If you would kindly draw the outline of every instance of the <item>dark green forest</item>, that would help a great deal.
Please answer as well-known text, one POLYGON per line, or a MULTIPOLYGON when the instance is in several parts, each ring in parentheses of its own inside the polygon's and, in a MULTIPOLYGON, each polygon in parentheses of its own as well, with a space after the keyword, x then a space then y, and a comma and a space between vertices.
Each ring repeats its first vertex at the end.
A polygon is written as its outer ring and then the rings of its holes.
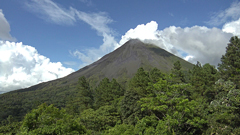
POLYGON ((67 86, 61 89, 60 88, 57 94, 53 85, 53 91, 47 91, 39 97, 37 91, 30 91, 26 93, 14 92, 1 96, 1 104, 6 106, 1 106, 0 117, 1 124, 0 127, 0 134, 17 134, 22 135, 40 134, 45 135, 68 134, 93 134, 98 135, 102 134, 111 135, 155 135, 177 135, 192 134, 215 135, 240 135, 240 39, 237 37, 232 37, 226 49, 226 53, 222 56, 221 61, 217 67, 207 64, 202 65, 198 62, 187 72, 183 70, 179 61, 176 61, 170 73, 166 73, 156 68, 147 71, 143 68, 139 68, 135 76, 128 80, 127 85, 123 86, 114 79, 103 78, 97 87, 91 86, 89 81, 84 76, 80 77, 76 86, 67 86), (15 97, 14 100, 2 100, 10 96, 15 97), (27 97, 31 97, 21 102, 21 97, 27 97))

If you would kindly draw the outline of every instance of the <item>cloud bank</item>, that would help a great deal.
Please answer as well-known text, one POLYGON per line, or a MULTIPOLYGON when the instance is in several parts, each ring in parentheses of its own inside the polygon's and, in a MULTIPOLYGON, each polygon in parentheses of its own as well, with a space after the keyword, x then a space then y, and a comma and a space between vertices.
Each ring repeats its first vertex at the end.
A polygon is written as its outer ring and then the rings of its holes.
POLYGON ((138 25, 135 29, 131 29, 127 31, 120 41, 120 44, 124 44, 127 41, 132 38, 137 38, 147 43, 151 43, 156 45, 180 57, 193 63, 199 61, 204 64, 206 63, 210 63, 216 66, 220 61, 221 56, 225 53, 225 49, 230 38, 233 34, 224 32, 220 29, 216 28, 209 28, 202 26, 196 26, 183 28, 179 27, 171 26, 166 28, 162 30, 158 30, 158 25, 155 21, 151 21, 145 25, 144 24, 138 25))
POLYGON ((50 62, 50 59, 44 56, 39 54, 35 48, 27 45, 23 45, 20 41, 20 43, 11 42, 7 41, 0 41, 0 76, 0 92, 6 92, 17 89, 24 88, 40 83, 63 77, 73 72, 74 72, 74 70, 70 68, 66 68, 59 62, 53 63, 55 62, 50 62))
POLYGON ((153 21, 146 24, 140 24, 136 28, 128 30, 122 37, 118 45, 123 45, 127 40, 137 38, 146 43, 151 43, 156 45, 192 63, 196 63, 198 61, 202 63, 202 64, 209 63, 216 66, 220 63, 221 56, 225 53, 227 44, 232 36, 240 36, 240 2, 234 2, 230 7, 222 11, 213 14, 212 18, 207 23, 211 25, 217 26, 223 24, 222 30, 216 27, 210 28, 203 26, 196 26, 181 28, 182 27, 171 26, 166 28, 162 30, 158 30, 158 26, 157 22, 153 21))

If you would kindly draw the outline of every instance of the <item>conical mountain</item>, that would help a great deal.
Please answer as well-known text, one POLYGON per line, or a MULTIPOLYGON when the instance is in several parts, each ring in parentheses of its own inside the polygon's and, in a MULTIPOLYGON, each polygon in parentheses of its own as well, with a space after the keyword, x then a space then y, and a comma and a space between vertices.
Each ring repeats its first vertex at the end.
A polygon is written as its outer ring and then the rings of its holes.
POLYGON ((138 68, 142 67, 148 70, 154 67, 156 67, 162 71, 167 72, 171 70, 173 66, 173 63, 178 60, 181 62, 183 69, 190 69, 192 66, 192 64, 178 57, 177 57, 170 53, 156 46, 150 44, 146 44, 137 39, 131 39, 119 48, 112 52, 106 55, 99 60, 92 64, 83 68, 76 72, 68 76, 67 78, 71 80, 71 79, 84 75, 87 77, 90 77, 97 74, 110 78, 117 78, 124 74, 128 77, 132 77, 136 72, 138 68))
POLYGON ((63 107, 70 102, 73 98, 77 98, 77 94, 79 90, 77 88, 77 82, 79 77, 84 76, 89 80, 91 86, 96 86, 102 79, 106 77, 110 79, 116 78, 119 83, 123 85, 137 72, 138 68, 142 67, 146 70, 156 67, 163 72, 169 72, 173 67, 173 63, 179 60, 181 63, 183 70, 186 70, 192 68, 192 64, 156 46, 150 44, 146 44, 137 39, 132 39, 114 51, 104 56, 97 61, 67 76, 62 78, 47 82, 42 83, 28 88, 17 90, 2 94, 0 94, 0 121, 5 120, 10 114, 14 117, 19 120, 21 120, 25 114, 40 104, 45 102, 48 104, 53 104, 58 107, 63 107))
POLYGON ((45 88, 49 86, 63 86, 76 83, 79 77, 84 76, 89 79, 92 84, 96 84, 102 79, 106 77, 110 79, 115 78, 118 80, 122 80, 124 78, 131 78, 141 66, 146 70, 149 70, 155 67, 159 69, 163 72, 169 72, 173 67, 173 63, 179 60, 181 62, 183 70, 187 70, 192 68, 192 64, 154 45, 144 43, 137 39, 131 39, 123 45, 114 51, 102 57, 102 58, 95 62, 65 77, 55 80, 47 82, 42 83, 31 87, 20 90, 21 91, 30 91, 45 88))

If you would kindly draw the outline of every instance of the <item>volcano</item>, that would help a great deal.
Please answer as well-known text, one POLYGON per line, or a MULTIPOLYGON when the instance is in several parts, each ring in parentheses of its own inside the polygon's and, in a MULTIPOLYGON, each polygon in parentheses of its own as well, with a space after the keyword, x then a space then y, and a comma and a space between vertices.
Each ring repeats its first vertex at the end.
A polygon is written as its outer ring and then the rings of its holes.
POLYGON ((53 104, 60 108, 62 107, 73 98, 76 97, 76 93, 78 93, 77 84, 78 78, 82 76, 86 77, 92 87, 96 86, 102 79, 106 77, 110 79, 115 78, 124 88, 130 78, 132 78, 139 68, 142 67, 147 71, 149 71, 153 68, 157 68, 166 73, 171 71, 173 67, 174 62, 180 61, 183 70, 187 71, 193 67, 193 64, 190 63, 152 44, 148 44, 144 43, 137 39, 131 39, 123 45, 117 49, 110 53, 104 56, 97 61, 77 71, 72 73, 65 77, 50 81, 41 83, 27 88, 16 90, 6 93, 0 95, 0 107, 3 111, 0 111, 0 121, 6 119, 10 114, 20 120, 22 119, 25 114, 33 108, 37 106, 41 103, 45 102, 49 104, 53 104), (12 106, 7 108, 6 106, 12 106))
POLYGON ((42 83, 28 88, 18 90, 13 92, 39 90, 45 88, 49 86, 57 86, 61 87, 66 85, 75 84, 78 80, 79 77, 84 76, 89 79, 91 84, 96 84, 102 79, 106 77, 110 79, 114 78, 120 81, 125 81, 124 79, 132 78, 137 71, 141 66, 147 71, 148 71, 155 67, 159 69, 163 72, 170 72, 173 67, 173 62, 180 61, 183 70, 187 70, 192 68, 193 66, 192 64, 152 44, 147 44, 142 42, 138 39, 131 39, 123 45, 114 51, 102 57, 102 58, 95 62, 77 71, 72 73, 65 77, 51 81, 42 83))

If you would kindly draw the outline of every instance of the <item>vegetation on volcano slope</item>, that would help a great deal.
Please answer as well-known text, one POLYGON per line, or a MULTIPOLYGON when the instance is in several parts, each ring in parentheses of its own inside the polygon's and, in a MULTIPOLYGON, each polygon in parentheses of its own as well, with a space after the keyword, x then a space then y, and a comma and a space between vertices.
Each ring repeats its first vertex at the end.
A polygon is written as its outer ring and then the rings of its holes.
MULTIPOLYGON (((77 110, 72 109, 75 113, 80 111, 77 106, 79 105, 78 101, 83 102, 79 100, 91 100, 87 98, 84 99, 78 98, 79 94, 79 90, 78 81, 79 77, 84 76, 91 90, 91 92, 95 92, 95 89, 100 82, 105 78, 108 77, 109 81, 116 78, 115 82, 117 81, 122 87, 122 89, 127 89, 129 80, 130 80, 141 66, 145 69, 143 70, 150 72, 153 67, 160 69, 162 73, 170 72, 174 62, 179 60, 185 73, 194 66, 190 63, 156 46, 150 44, 146 44, 136 39, 132 39, 114 51, 106 55, 99 60, 95 62, 90 65, 83 68, 78 71, 71 74, 65 77, 55 80, 41 83, 31 87, 13 91, 6 93, 0 95, 0 109, 1 107, 0 116, 0 121, 6 120, 9 115, 12 115, 15 120, 19 121, 23 120, 24 116, 33 109, 36 109, 37 106, 43 103, 52 104, 58 108, 76 108, 77 110)), ((96 92, 100 93, 100 86, 96 92)), ((155 74, 155 79, 159 78, 155 74)), ((93 105, 97 105, 95 100, 93 105)), ((104 101, 100 99, 100 101, 106 102, 104 101)))
MULTIPOLYGON (((60 93, 53 93, 59 98, 63 98, 63 103, 55 102, 52 104, 47 100, 45 101, 39 97, 39 102, 34 103, 28 102, 24 104, 18 104, 17 99, 14 101, 16 106, 25 106, 30 109, 27 114, 23 117, 21 121, 16 121, 17 115, 21 114, 21 110, 14 110, 18 112, 5 112, 7 118, 1 122, 0 134, 81 134, 105 134, 110 135, 133 134, 206 134, 240 134, 240 103, 239 74, 240 76, 238 61, 234 57, 240 57, 240 42, 237 37, 232 37, 228 45, 226 53, 221 59, 222 63, 219 66, 219 70, 209 64, 202 65, 198 62, 188 74, 183 73, 180 62, 175 62, 170 74, 163 73, 159 69, 155 68, 148 72, 142 68, 139 68, 136 74, 129 82, 127 88, 124 89, 115 79, 110 80, 106 77, 100 82, 96 88, 92 87, 84 76, 79 78, 77 87, 73 90, 69 86, 69 91, 74 91, 74 94, 65 90, 60 93), (31 105, 36 109, 30 110, 31 105), (46 103, 39 105, 42 102, 46 103), (6 114, 13 113, 9 115, 6 114)), ((22 93, 12 93, 16 95, 22 93)), ((38 94, 34 92, 30 94, 38 94)))

